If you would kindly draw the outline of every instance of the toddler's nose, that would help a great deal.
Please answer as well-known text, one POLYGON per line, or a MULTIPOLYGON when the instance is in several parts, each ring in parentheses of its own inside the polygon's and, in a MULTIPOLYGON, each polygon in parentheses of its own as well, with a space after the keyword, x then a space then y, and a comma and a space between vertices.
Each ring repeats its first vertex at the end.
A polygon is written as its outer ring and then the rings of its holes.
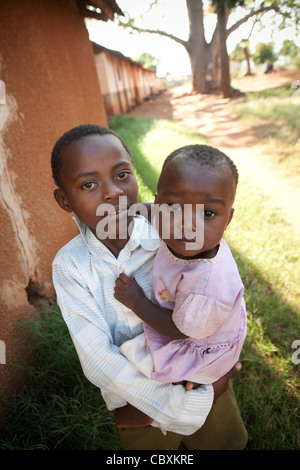
POLYGON ((203 232, 204 224, 202 212, 198 211, 194 211, 188 210, 189 211, 185 211, 184 216, 183 226, 185 235, 189 237, 203 232))

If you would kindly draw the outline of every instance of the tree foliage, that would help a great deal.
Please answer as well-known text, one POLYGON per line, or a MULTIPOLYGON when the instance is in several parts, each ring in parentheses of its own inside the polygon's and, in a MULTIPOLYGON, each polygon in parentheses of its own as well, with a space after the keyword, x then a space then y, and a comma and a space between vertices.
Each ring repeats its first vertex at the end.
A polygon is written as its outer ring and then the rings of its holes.
POLYGON ((288 56, 292 58, 294 58, 298 56, 300 52, 300 48, 297 46, 293 40, 289 40, 288 39, 284 40, 281 48, 279 53, 284 56, 288 56))
POLYGON ((237 43, 235 47, 231 53, 230 52, 230 57, 232 60, 236 60, 237 62, 241 62, 245 60, 245 56, 242 45, 241 43, 237 43))
POLYGON ((296 67, 300 67, 300 47, 297 46, 293 40, 287 40, 289 39, 285 40, 284 40, 281 48, 279 52, 280 55, 284 56, 289 58, 291 63, 295 65, 296 67))
POLYGON ((277 58, 277 54, 275 54, 274 49, 274 44, 272 43, 258 43, 256 47, 255 54, 254 52, 253 59, 254 63, 258 64, 262 64, 267 63, 273 64, 276 62, 277 58))
POLYGON ((152 55, 152 54, 148 52, 145 52, 134 58, 134 60, 140 63, 144 68, 153 70, 156 72, 157 67, 159 63, 159 60, 152 55))

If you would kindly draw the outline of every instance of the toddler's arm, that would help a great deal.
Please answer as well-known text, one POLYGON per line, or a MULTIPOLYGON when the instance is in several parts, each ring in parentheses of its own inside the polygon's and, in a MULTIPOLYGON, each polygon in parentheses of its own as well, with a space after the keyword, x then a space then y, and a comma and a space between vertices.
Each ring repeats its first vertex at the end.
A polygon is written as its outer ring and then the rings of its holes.
POLYGON ((176 326, 172 319, 172 310, 158 306, 150 301, 145 295, 143 291, 134 278, 134 276, 129 277, 125 274, 121 274, 119 278, 116 280, 115 289, 115 298, 130 309, 142 320, 158 332, 172 339, 182 339, 187 338, 176 326))

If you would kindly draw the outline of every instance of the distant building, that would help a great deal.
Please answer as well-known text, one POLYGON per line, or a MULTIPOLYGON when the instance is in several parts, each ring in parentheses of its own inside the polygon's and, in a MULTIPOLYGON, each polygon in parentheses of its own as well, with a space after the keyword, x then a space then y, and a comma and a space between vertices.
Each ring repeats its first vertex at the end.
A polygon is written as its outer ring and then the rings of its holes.
POLYGON ((133 107, 140 103, 146 98, 158 93, 162 88, 162 84, 161 79, 157 78, 154 71, 143 68, 141 64, 130 59, 119 52, 105 48, 95 43, 92 43, 95 56, 95 61, 106 113, 109 118, 120 113, 125 113, 133 107))

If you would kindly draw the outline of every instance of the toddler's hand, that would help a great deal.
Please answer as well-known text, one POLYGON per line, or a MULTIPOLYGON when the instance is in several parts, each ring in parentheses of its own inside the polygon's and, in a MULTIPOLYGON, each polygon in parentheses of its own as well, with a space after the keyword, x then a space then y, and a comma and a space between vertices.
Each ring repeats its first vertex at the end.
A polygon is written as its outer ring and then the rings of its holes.
POLYGON ((187 381, 186 381, 185 385, 185 389, 188 391, 194 389, 195 389, 201 386, 201 384, 193 382, 187 381))
POLYGON ((114 293, 114 297, 123 304, 132 310, 134 310, 134 306, 138 300, 144 296, 143 291, 139 285, 136 281, 133 275, 129 278, 126 274, 122 273, 116 281, 114 293))

